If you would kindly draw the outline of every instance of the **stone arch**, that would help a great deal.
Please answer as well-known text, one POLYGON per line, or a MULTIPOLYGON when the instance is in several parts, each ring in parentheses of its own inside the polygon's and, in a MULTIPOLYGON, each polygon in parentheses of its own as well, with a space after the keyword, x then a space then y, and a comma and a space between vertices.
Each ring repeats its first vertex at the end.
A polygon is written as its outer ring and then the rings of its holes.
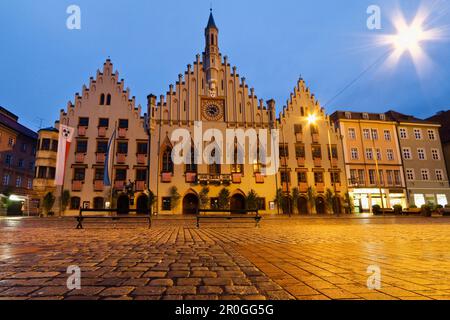
POLYGON ((136 195, 136 206, 137 214, 149 214, 149 200, 148 196, 144 193, 140 193, 136 195))
POLYGON ((197 211, 199 207, 200 203, 198 194, 193 189, 189 189, 185 194, 183 198, 183 214, 186 215, 192 215, 197 214, 197 211))
POLYGON ((244 192, 242 190, 238 189, 233 194, 230 199, 230 209, 233 210, 245 210, 246 208, 246 196, 244 192))
POLYGON ((299 214, 304 215, 308 214, 308 202, 306 197, 302 196, 300 196, 297 202, 297 207, 299 214))
POLYGON ((326 213, 326 209, 325 200, 322 196, 318 196, 315 201, 315 205, 317 214, 322 215, 326 213))
POLYGON ((130 203, 128 195, 124 194, 126 193, 121 193, 118 195, 117 202, 117 213, 120 214, 129 214, 130 206, 129 208, 130 203))

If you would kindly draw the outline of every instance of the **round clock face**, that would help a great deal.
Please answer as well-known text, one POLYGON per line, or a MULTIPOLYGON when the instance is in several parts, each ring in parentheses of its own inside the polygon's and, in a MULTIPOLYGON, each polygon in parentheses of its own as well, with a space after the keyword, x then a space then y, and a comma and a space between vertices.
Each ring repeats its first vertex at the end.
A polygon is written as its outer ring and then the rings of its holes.
POLYGON ((220 107, 216 105, 212 104, 205 106, 204 113, 205 117, 209 120, 218 120, 221 118, 222 114, 220 107))

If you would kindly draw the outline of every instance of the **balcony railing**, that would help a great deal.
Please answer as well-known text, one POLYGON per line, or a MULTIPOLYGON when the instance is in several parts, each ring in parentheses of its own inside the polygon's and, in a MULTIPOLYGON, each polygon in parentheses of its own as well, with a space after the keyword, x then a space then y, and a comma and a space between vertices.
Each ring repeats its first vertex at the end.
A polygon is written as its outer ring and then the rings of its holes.
POLYGON ((96 162, 99 163, 104 163, 106 158, 106 154, 104 153, 97 153, 96 156, 96 162))
POLYGON ((79 126, 78 129, 78 136, 82 137, 86 136, 87 128, 86 126, 79 126))
POLYGON ((314 158, 313 163, 314 161, 314 166, 317 167, 321 167, 322 165, 322 159, 320 158, 314 158))
POLYGON ((198 182, 202 184, 214 184, 218 185, 222 184, 225 185, 229 185, 232 181, 232 175, 226 174, 221 175, 217 174, 202 174, 198 175, 198 182))
POLYGON ((297 163, 298 167, 304 167, 305 165, 305 159, 304 157, 301 157, 297 158, 297 163))
POLYGON ((126 154, 122 154, 121 153, 117 154, 117 163, 120 164, 125 164, 126 162, 126 154))
POLYGON ((232 183, 236 184, 240 184, 242 181, 242 174, 240 173, 233 173, 232 176, 232 183))
POLYGON ((287 166, 288 160, 288 158, 283 156, 283 157, 280 158, 280 165, 283 167, 287 166))
POLYGON ((188 173, 190 172, 186 173, 186 183, 196 183, 197 181, 197 173, 188 173))
POLYGON ((128 129, 124 128, 119 128, 118 131, 118 137, 122 139, 127 137, 127 133, 128 129))
POLYGON ((319 134, 315 133, 313 134, 312 135, 312 142, 314 143, 318 143, 320 142, 320 138, 319 134))
POLYGON ((123 190, 125 185, 125 181, 118 180, 120 181, 115 181, 114 185, 115 189, 119 190, 123 190))
POLYGON ((296 138, 297 143, 298 142, 302 142, 303 140, 303 133, 297 133, 295 134, 296 138))
POLYGON ((85 154, 83 153, 76 153, 75 160, 76 163, 84 163, 85 158, 85 154))
POLYGON ((147 155, 145 154, 137 154, 137 162, 139 165, 143 165, 147 163, 147 155))
POLYGON ((300 182, 299 185, 299 191, 302 193, 306 193, 308 190, 308 183, 300 182))
POLYGON ((74 180, 72 183, 72 191, 74 192, 78 192, 82 190, 83 185, 84 181, 82 181, 74 180))
POLYGON ((164 183, 171 183, 172 181, 172 173, 162 173, 161 178, 161 182, 164 183))
POLYGON ((138 191, 143 191, 145 190, 145 186, 146 182, 144 181, 136 181, 135 184, 135 190, 138 191))
POLYGON ((94 191, 99 192, 99 191, 103 191, 104 189, 104 184, 103 180, 95 180, 94 183, 94 191))
POLYGON ((260 173, 256 173, 255 176, 255 181, 257 184, 261 184, 264 183, 264 176, 260 173))
POLYGON ((324 193, 325 191, 325 184, 323 183, 316 183, 316 191, 320 193, 324 193))
POLYGON ((106 137, 107 132, 108 128, 106 127, 99 127, 98 130, 98 136, 104 138, 102 137, 106 137))

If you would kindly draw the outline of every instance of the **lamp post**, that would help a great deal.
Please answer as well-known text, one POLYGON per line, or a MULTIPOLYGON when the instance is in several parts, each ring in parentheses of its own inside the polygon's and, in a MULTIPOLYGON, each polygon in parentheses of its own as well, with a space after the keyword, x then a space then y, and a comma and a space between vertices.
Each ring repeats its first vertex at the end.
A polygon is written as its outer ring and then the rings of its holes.
MULTIPOLYGON (((330 180, 333 186, 334 196, 335 198, 336 196, 337 190, 336 185, 333 168, 333 150, 331 140, 331 132, 330 134, 331 128, 330 123, 328 123, 327 126, 327 132, 329 151, 328 149, 329 154, 330 168, 330 180)), ((318 120, 319 120, 317 116, 314 114, 310 114, 307 118, 308 123, 310 127, 317 124, 318 120)), ((334 207, 334 202, 333 205, 334 207)))

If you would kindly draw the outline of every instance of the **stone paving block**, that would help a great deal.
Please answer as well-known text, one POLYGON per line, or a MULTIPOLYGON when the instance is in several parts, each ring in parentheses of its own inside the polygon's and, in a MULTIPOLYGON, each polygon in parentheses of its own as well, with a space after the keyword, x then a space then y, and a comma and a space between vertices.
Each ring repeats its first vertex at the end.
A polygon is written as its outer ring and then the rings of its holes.
POLYGON ((181 295, 196 294, 196 287, 194 286, 174 286, 167 289, 167 295, 181 295))
POLYGON ((125 296, 132 292, 135 288, 133 287, 110 287, 100 292, 100 296, 105 297, 110 297, 125 296))

